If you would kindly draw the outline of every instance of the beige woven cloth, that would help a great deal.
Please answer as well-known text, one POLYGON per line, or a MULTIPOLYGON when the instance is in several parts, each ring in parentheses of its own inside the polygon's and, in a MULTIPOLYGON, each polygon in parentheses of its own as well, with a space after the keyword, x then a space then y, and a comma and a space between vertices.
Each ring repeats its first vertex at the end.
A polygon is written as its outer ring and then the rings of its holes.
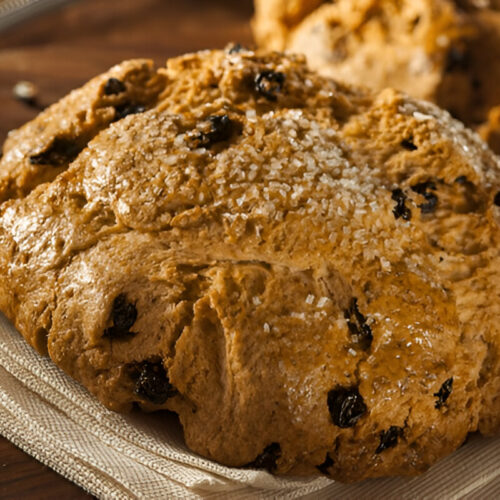
POLYGON ((325 479, 276 478, 265 472, 226 468, 194 454, 185 447, 178 421, 170 413, 121 415, 106 410, 83 388, 64 374, 47 359, 40 356, 28 346, 4 316, 0 314, 0 433, 25 451, 97 497, 105 499, 216 498, 309 498, 313 499, 352 498, 461 498, 500 498, 500 439, 474 438, 454 454, 439 463, 423 476, 413 479, 391 479, 366 481, 355 485, 344 485, 325 479))

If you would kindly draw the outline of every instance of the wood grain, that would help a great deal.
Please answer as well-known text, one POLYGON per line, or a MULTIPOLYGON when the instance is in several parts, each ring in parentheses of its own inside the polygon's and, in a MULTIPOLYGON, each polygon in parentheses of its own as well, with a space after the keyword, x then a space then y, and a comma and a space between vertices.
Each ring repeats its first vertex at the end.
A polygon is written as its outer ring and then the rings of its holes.
MULTIPOLYGON (((26 80, 33 82, 39 90, 39 104, 43 107, 55 102, 69 91, 121 60, 136 57, 150 57, 158 64, 163 64, 167 58, 186 52, 209 48, 222 48, 233 40, 248 45, 252 44, 248 21, 252 13, 252 0, 86 0, 73 3, 0 33, 0 145, 4 140, 8 132, 36 116, 39 111, 15 99, 11 91, 17 81, 26 80)), ((4 438, 0 437, 0 498, 4 500, 87 499, 91 497, 82 490, 21 451, 4 438)))
POLYGON ((49 468, 41 464, 27 455, 4 438, 0 436, 0 499, 5 500, 34 499, 41 500, 50 500, 57 498, 68 500, 92 499, 93 497, 87 494, 77 486, 63 478, 49 468))

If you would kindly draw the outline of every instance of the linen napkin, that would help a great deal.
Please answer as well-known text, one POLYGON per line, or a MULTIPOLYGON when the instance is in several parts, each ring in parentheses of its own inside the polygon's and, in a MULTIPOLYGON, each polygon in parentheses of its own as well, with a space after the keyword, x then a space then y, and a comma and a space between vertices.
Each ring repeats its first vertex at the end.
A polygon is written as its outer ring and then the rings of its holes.
POLYGON ((53 9, 76 0, 0 0, 0 31, 7 29, 20 22, 44 13, 45 11, 53 9))
POLYGON ((107 499, 212 498, 216 499, 235 498, 309 498, 313 499, 352 498, 500 498, 500 438, 473 437, 465 445, 420 477, 411 479, 397 478, 364 481, 358 484, 346 485, 323 478, 286 478, 273 476, 265 472, 225 467, 190 452, 183 441, 181 428, 176 416, 168 412, 146 414, 138 412, 127 415, 116 414, 106 409, 78 383, 68 377, 49 360, 37 354, 23 339, 4 316, 0 314, 0 433, 28 453, 98 498, 107 499))

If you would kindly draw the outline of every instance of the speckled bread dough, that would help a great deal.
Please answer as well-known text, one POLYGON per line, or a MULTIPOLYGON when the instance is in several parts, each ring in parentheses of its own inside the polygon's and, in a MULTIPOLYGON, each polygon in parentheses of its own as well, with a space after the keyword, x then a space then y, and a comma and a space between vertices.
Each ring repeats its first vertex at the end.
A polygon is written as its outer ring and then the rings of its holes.
POLYGON ((498 121, 488 120, 490 109, 500 105, 500 5, 496 2, 464 0, 338 0, 334 2, 317 2, 313 4, 308 0, 256 0, 256 14, 253 23, 255 36, 261 47, 281 50, 285 49, 306 54, 310 66, 324 75, 355 84, 369 85, 376 89, 391 87, 399 88, 415 97, 434 101, 470 126, 477 127, 485 122, 480 131, 496 152, 500 153, 498 121), (291 10, 295 15, 287 14, 291 10))
MULTIPOLYGON (((343 482, 396 474, 415 475, 461 445, 469 432, 495 433, 500 430, 500 227, 500 163, 479 138, 434 105, 420 102, 393 90, 374 92, 345 86, 311 72, 301 57, 233 49, 203 52, 169 60, 166 68, 150 70, 144 82, 164 82, 146 111, 108 122, 87 123, 93 139, 83 145, 69 167, 25 196, 4 202, 0 210, 0 307, 30 343, 94 393, 108 407, 117 411, 169 409, 178 413, 191 450, 227 465, 264 468, 279 474, 327 474, 343 482)), ((40 154, 38 134, 58 136, 55 123, 67 111, 59 103, 45 113, 48 132, 29 124, 9 140, 0 168, 9 172, 12 160, 31 169, 29 157, 40 154)), ((83 90, 91 107, 105 97, 109 74, 83 90)))

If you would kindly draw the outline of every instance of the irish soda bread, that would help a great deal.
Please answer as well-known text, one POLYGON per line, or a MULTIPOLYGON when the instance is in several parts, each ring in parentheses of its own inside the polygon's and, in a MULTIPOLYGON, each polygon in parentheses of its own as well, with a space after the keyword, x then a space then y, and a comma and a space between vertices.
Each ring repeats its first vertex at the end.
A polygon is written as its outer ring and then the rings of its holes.
POLYGON ((281 50, 285 49, 306 54, 311 67, 324 75, 351 83, 369 85, 379 90, 389 86, 401 89, 416 97, 434 101, 471 126, 478 127, 481 134, 495 151, 500 154, 500 91, 498 83, 500 79, 500 0, 339 0, 327 2, 319 0, 255 0, 256 14, 253 25, 256 38, 262 47, 281 50))
POLYGON ((99 76, 8 137, 1 164, 3 204, 0 211, 0 307, 29 342, 116 411, 129 411, 135 404, 146 410, 168 409, 179 413, 187 444, 198 453, 228 465, 261 468, 280 474, 326 474, 343 481, 398 474, 415 475, 461 445, 469 432, 496 433, 500 427, 500 164, 478 137, 438 108, 389 89, 377 92, 348 87, 309 71, 302 57, 251 52, 236 46, 224 51, 202 52, 169 60, 166 68, 156 70, 146 61, 128 61, 99 76))

